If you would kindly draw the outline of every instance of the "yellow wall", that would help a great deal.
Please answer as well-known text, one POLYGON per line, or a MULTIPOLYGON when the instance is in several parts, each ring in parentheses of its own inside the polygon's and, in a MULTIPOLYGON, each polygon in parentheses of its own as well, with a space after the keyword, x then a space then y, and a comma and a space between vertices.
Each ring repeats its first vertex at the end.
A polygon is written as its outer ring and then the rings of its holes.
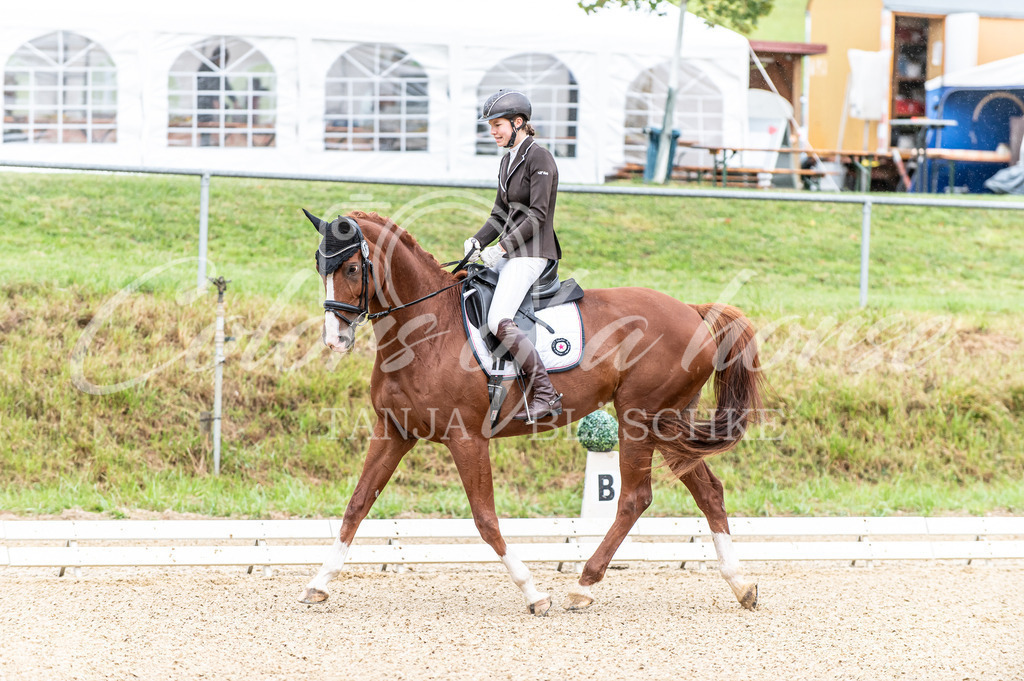
MULTIPOLYGON (((881 50, 880 40, 882 0, 812 0, 809 4, 811 19, 811 34, 808 42, 827 44, 828 50, 825 54, 809 56, 809 122, 808 136, 810 144, 817 149, 836 149, 849 68, 847 50, 853 48, 870 51, 881 50)), ((863 137, 863 121, 851 118, 846 121, 846 131, 841 149, 861 149, 863 137)), ((869 133, 869 149, 875 147, 875 124, 871 123, 869 133)))
MULTIPOLYGON (((811 33, 807 41, 827 44, 827 54, 808 57, 809 86, 808 97, 809 114, 808 135, 810 144, 817 149, 836 149, 849 67, 847 51, 852 48, 870 51, 882 50, 883 0, 809 0, 808 5, 811 21, 811 33)), ((982 64, 1020 54, 1024 47, 1024 20, 985 18, 979 20, 978 53, 977 64, 982 64)), ((846 132, 838 148, 847 149, 863 149, 864 121, 851 118, 846 120, 846 132)), ((944 18, 936 17, 932 22, 932 39, 942 39, 944 18)), ((868 150, 877 147, 876 123, 869 123, 868 150)), ((944 66, 933 66, 929 58, 928 78, 940 75, 944 66)), ((891 20, 887 29, 890 33, 885 48, 891 48, 893 26, 891 20)))
POLYGON ((978 61, 979 65, 1020 54, 1024 49, 1024 20, 981 18, 979 22, 978 61))

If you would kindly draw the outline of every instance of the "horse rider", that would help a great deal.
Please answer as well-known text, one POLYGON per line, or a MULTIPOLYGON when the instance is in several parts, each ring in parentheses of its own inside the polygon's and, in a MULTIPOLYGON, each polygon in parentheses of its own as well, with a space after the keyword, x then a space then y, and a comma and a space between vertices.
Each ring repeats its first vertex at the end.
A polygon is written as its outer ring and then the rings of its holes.
POLYGON ((528 407, 513 417, 528 423, 562 412, 561 395, 556 393, 535 347, 513 320, 520 305, 551 260, 561 259, 561 251, 553 224, 558 178, 557 167, 550 151, 534 141, 535 130, 529 122, 532 112, 531 102, 523 92, 502 88, 486 99, 478 122, 489 122, 490 132, 498 147, 511 150, 500 160, 497 196, 490 216, 476 234, 465 242, 465 255, 479 251, 482 263, 500 273, 487 319, 487 326, 509 352, 528 381, 528 407))

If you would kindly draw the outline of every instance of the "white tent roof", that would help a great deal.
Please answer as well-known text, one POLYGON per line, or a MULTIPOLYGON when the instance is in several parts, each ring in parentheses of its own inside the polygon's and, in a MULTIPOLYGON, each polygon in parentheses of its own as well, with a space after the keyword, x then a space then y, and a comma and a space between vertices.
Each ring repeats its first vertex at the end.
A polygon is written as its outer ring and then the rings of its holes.
POLYGON ((926 82, 926 90, 932 90, 943 87, 963 87, 986 88, 1024 87, 1024 54, 1011 57, 936 77, 926 82))
MULTIPOLYGON (((665 2, 663 15, 611 6, 588 16, 573 0, 515 0, 519 16, 531 17, 516 24, 510 24, 511 4, 473 0, 441 0, 433 3, 420 0, 292 0, 282 5, 235 0, 178 0, 173 3, 143 3, 136 0, 101 0, 85 4, 78 0, 53 0, 44 4, 17 3, 5 8, 5 25, 36 24, 41 30, 52 29, 56 17, 86 29, 130 28, 140 33, 146 30, 274 37, 287 36, 367 42, 435 42, 497 47, 513 42, 518 49, 542 49, 548 51, 600 48, 604 53, 629 52, 670 56, 674 43, 679 7, 665 2)), ((747 39, 725 28, 708 26, 700 18, 689 14, 684 29, 684 55, 701 55, 706 48, 724 52, 746 47, 747 39)))
MULTIPOLYGON (((376 0, 296 0, 275 4, 236 0, 179 0, 173 3, 148 3, 135 0, 57 1, 7 3, 0 31, 0 64, 4 64, 22 44, 59 29, 82 34, 103 46, 117 66, 117 144, 0 144, 0 155, 6 158, 90 163, 336 174, 403 179, 493 179, 497 168, 493 157, 476 155, 475 118, 480 102, 477 87, 486 72, 506 57, 527 52, 552 53, 570 69, 580 89, 576 158, 559 158, 560 175, 567 182, 599 182, 622 164, 626 91, 639 74, 672 58, 679 8, 665 3, 663 16, 613 7, 587 16, 573 0, 517 0, 514 4, 473 0, 376 0), (191 45, 209 36, 236 36, 249 42, 264 54, 276 72, 276 140, 274 149, 168 147, 168 72, 172 63, 191 45), (324 151, 324 77, 333 61, 353 45, 378 42, 393 44, 408 52, 429 76, 429 150, 425 152, 324 151), (524 20, 510 24, 513 7, 524 20)), ((743 147, 747 133, 748 41, 738 34, 688 15, 685 24, 683 59, 716 84, 722 95, 722 144, 743 147)))

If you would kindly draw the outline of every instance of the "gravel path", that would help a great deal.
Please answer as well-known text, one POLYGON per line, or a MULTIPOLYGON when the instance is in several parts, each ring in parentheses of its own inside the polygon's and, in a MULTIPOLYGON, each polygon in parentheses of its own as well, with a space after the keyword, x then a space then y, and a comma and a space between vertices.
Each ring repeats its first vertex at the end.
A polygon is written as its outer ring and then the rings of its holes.
MULTIPOLYGON (((54 570, 0 570, 0 681, 71 679, 453 679, 649 679, 798 681, 816 679, 1024 680, 1024 627, 1020 592, 1024 563, 993 563, 976 567, 948 564, 885 564, 872 568, 785 566, 754 566, 762 596, 755 612, 743 611, 715 570, 698 572, 646 565, 611 571, 597 590, 598 602, 586 613, 569 613, 556 606, 546 619, 527 615, 518 591, 499 567, 423 567, 397 574, 354 568, 333 583, 329 602, 310 608, 295 600, 314 569, 285 569, 268 579, 236 568, 87 569, 82 577, 56 578, 54 570)), ((542 565, 534 575, 560 602, 574 578, 542 565)))

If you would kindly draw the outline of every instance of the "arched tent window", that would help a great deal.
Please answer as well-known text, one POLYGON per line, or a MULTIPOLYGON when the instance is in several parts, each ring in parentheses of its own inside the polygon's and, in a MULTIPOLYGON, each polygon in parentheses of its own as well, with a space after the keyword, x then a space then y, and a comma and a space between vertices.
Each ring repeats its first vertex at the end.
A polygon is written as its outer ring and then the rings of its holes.
MULTIPOLYGON (((709 146, 721 145, 723 140, 724 106, 722 91, 704 71, 684 61, 680 65, 679 90, 676 97, 674 115, 674 128, 681 130, 681 138, 709 146)), ((648 139, 644 127, 662 127, 668 87, 670 63, 666 62, 641 73, 629 86, 626 97, 624 150, 626 163, 645 164, 648 139)), ((686 148, 678 146, 675 163, 679 165, 679 157, 686 153, 686 148)))
POLYGON ((221 36, 207 39, 188 48, 173 64, 169 76, 169 97, 168 146, 275 147, 276 99, 276 77, 273 67, 261 52, 239 38, 221 36))
POLYGON ((428 77, 423 68, 403 50, 395 46, 375 43, 358 45, 345 52, 329 67, 326 82, 324 142, 326 150, 365 151, 426 151, 428 147, 428 77))
POLYGON ((37 143, 116 143, 117 92, 115 65, 108 53, 95 42, 77 33, 58 31, 40 37, 20 46, 5 64, 4 77, 3 141, 37 143))
MULTIPOLYGON (((577 82, 570 70, 552 54, 524 53, 505 59, 487 72, 479 84, 477 93, 479 102, 483 102, 489 96, 499 89, 514 89, 522 91, 530 98, 533 111, 531 122, 537 132, 536 139, 547 146, 557 157, 575 157, 578 122, 578 110, 579 94, 577 82)), ((485 123, 478 124, 476 151, 478 155, 497 154, 498 150, 489 133, 489 126, 485 123)))

